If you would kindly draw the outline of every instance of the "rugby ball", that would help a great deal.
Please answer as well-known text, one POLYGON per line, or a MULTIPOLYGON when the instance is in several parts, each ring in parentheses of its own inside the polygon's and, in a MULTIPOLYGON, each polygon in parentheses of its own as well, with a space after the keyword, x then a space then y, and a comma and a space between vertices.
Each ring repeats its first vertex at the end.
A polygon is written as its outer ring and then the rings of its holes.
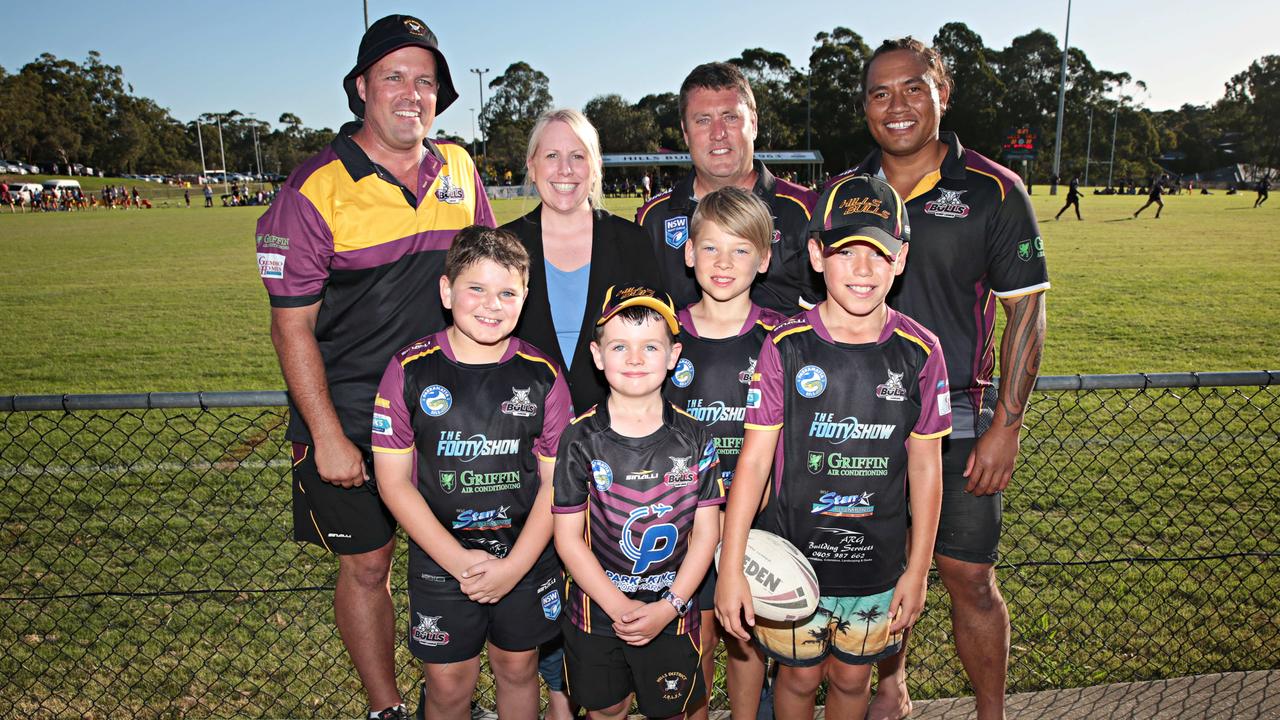
MULTIPOLYGON (((751 529, 748 535, 743 563, 743 569, 752 597, 755 616, 771 621, 790 622, 809 617, 816 610, 819 598, 819 587, 816 574, 806 557, 792 544, 778 535, 759 529, 751 529)), ((716 566, 720 567, 719 546, 716 553, 716 566)))

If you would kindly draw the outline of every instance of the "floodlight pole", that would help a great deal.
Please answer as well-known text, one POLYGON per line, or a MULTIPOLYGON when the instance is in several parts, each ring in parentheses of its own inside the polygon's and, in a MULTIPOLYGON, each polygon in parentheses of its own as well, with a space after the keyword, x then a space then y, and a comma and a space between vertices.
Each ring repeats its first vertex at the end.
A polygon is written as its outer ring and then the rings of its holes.
POLYGON ((227 168, 225 160, 225 154, 223 142, 223 137, 221 123, 221 116, 218 116, 217 121, 219 132, 219 142, 222 165, 222 172, 224 179, 224 192, 229 193, 229 182, 227 176, 227 168))
MULTIPOLYGON (((812 69, 811 65, 806 71, 806 150, 812 151, 811 134, 812 79, 812 69)), ((810 179, 812 183, 815 180, 816 168, 810 164, 810 179)))
POLYGON ((1112 182, 1114 167, 1114 160, 1116 140, 1116 131, 1118 127, 1118 114, 1119 106, 1117 106, 1113 116, 1113 133, 1111 153, 1110 157, 1108 175, 1108 187, 1113 187, 1112 182))
MULTIPOLYGON (((483 116, 485 106, 483 89, 484 85, 483 80, 484 75, 490 72, 490 69, 471 68, 470 71, 477 74, 480 94, 480 115, 483 116)), ((487 143, 482 136, 481 141, 481 155, 487 156, 487 143)))
POLYGON ((477 133, 476 128, 476 112, 475 108, 468 108, 471 114, 472 124, 472 135, 473 137, 471 150, 474 154, 476 150, 477 133))
POLYGON ((1093 120, 1093 108, 1090 106, 1088 118, 1088 131, 1086 151, 1086 165, 1084 173, 1084 185, 1089 187, 1089 173, 1091 158, 1092 118, 1093 120))
MULTIPOLYGON (((1069 44, 1069 35, 1071 0, 1068 1, 1066 28, 1064 35, 1063 52, 1062 57, 1059 94, 1053 172, 1055 178, 1059 177, 1065 102, 1065 89, 1069 44)), ((1050 186, 1051 195, 1056 195, 1057 183, 1053 182, 1050 186)))
POLYGON ((369 26, 368 5, 368 0, 363 0, 364 22, 364 27, 367 32, 369 26))
POLYGON ((195 122, 197 126, 198 144, 200 153, 202 170, 201 177, 203 181, 207 175, 207 169, 206 165, 202 139, 202 127, 198 119, 195 122))

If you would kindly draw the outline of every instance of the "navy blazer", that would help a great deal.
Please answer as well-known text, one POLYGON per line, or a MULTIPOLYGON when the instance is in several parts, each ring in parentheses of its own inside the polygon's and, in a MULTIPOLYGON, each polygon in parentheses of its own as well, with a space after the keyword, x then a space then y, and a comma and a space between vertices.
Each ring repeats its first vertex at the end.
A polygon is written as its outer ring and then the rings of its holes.
POLYGON ((580 414, 605 399, 608 388, 603 376, 595 367, 589 347, 607 290, 612 285, 641 283, 661 290, 657 261, 650 241, 638 225, 599 209, 593 211, 592 249, 586 302, 573 359, 563 357, 555 330, 548 296, 545 261, 542 239, 540 203, 533 211, 501 227, 516 234, 530 255, 530 273, 528 295, 515 335, 543 351, 565 368, 575 413, 580 414))

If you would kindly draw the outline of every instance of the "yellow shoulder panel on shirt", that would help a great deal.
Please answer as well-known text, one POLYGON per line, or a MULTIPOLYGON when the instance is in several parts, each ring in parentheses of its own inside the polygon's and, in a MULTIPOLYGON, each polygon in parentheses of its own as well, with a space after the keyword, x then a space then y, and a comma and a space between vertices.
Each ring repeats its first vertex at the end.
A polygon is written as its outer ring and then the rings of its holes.
POLYGON ((811 212, 804 202, 793 196, 782 193, 775 193, 777 197, 780 197, 788 199, 796 203, 801 208, 805 215, 806 219, 811 219, 811 212))
POLYGON ((895 328, 894 333, 916 344, 922 348, 927 355, 931 355, 931 348, 926 344, 924 340, 903 330, 900 328, 895 328))
POLYGON ((401 362, 403 368, 410 363, 416 360, 429 355, 440 350, 440 346, 436 345, 422 352, 405 358, 401 362))
POLYGON ((776 346, 780 340, 790 335, 801 332, 809 331, 813 329, 812 326, 806 324, 793 328, 784 331, 773 338, 773 342, 776 346))
POLYGON ((993 174, 976 168, 972 166, 966 166, 966 170, 978 173, 991 179, 996 185, 1000 192, 1001 201, 1005 201, 1005 192, 1003 183, 993 174))
POLYGON ((559 376, 554 364, 546 359, 518 351, 515 354, 520 357, 535 363, 541 363, 547 366, 553 374, 553 378, 559 376))

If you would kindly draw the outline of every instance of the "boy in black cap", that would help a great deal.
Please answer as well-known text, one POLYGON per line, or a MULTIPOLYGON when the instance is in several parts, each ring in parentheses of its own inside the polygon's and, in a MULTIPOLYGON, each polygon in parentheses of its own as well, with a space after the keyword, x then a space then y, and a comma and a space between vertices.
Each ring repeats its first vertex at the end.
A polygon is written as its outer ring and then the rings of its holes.
POLYGON ((271 335, 289 391, 290 422, 286 437, 293 443, 294 536, 340 556, 333 609, 337 627, 367 693, 371 717, 401 718, 405 712, 396 686, 394 612, 388 585, 396 523, 372 487, 370 426, 376 388, 387 358, 410 342, 445 327, 437 285, 453 235, 471 224, 494 226, 492 213, 472 160, 461 146, 427 138, 434 119, 458 98, 446 62, 426 24, 417 18, 395 14, 374 22, 361 41, 357 62, 342 82, 351 109, 361 120, 344 125, 330 145, 293 171, 256 227, 257 263, 271 302, 271 335))
POLYGON ((809 251, 812 267, 826 279, 827 300, 775 328, 764 342, 748 398, 744 440, 725 516, 716 612, 725 629, 744 639, 750 636, 781 665, 774 689, 775 715, 786 719, 813 717, 816 691, 827 680, 827 717, 863 718, 869 704, 871 664, 900 651, 903 632, 915 623, 923 608, 941 500, 941 438, 951 432, 950 400, 945 363, 936 337, 911 319, 887 307, 885 299, 906 261, 909 233, 904 203, 887 183, 867 175, 849 175, 822 193, 810 229, 809 251), (807 557, 817 573, 822 598, 814 615, 791 624, 756 620, 742 566, 747 536, 772 466, 773 478, 760 527, 788 539, 807 557), (908 555, 908 496, 911 521, 908 555))
POLYGON ((719 535, 719 507, 725 499, 713 437, 701 423, 662 398, 662 387, 681 350, 674 338, 680 328, 670 297, 647 287, 610 287, 590 350, 611 389, 606 400, 575 419, 561 436, 554 478, 554 537, 557 550, 570 575, 564 621, 565 683, 570 698, 600 720, 625 718, 634 693, 641 714, 662 718, 682 715, 688 705, 698 702, 706 691, 699 668, 700 652, 696 591, 710 564, 719 535))

